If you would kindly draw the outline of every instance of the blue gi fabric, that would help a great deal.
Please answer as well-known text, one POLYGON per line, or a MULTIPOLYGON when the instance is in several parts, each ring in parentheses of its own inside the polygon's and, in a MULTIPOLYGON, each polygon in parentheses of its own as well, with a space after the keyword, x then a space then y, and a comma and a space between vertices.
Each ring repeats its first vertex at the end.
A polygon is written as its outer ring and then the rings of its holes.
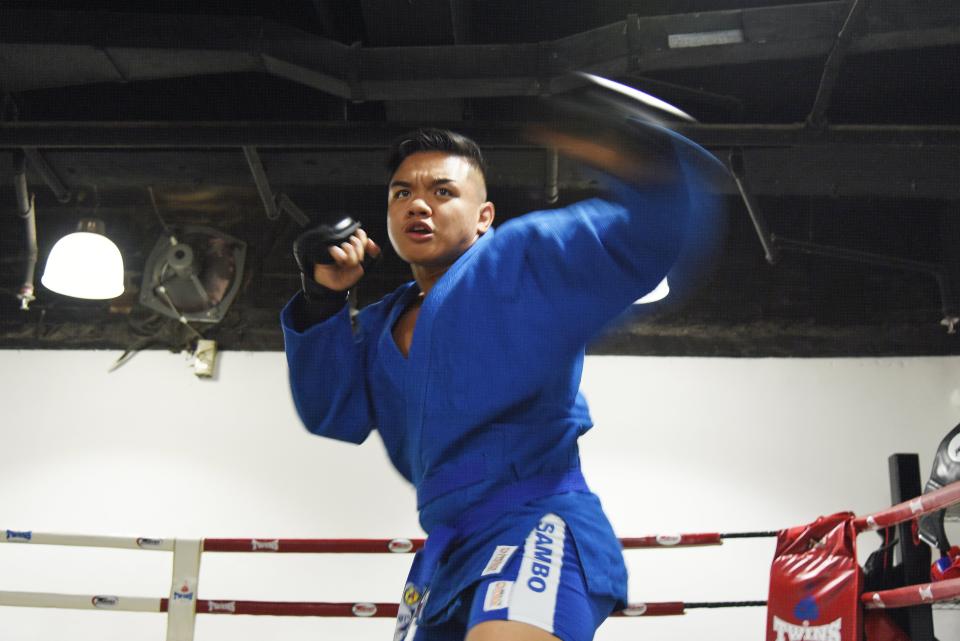
MULTIPOLYGON (((557 474, 542 474, 501 486, 491 495, 484 497, 480 503, 472 504, 469 510, 464 510, 452 523, 434 527, 421 550, 416 555, 404 589, 404 596, 412 589, 414 594, 423 595, 424 604, 430 593, 440 562, 452 552, 453 547, 474 534, 497 527, 499 521, 516 506, 528 504, 541 499, 567 493, 588 493, 589 489, 578 466, 557 474)), ((415 616, 420 624, 428 620, 425 606, 421 608, 415 603, 401 603, 398 615, 395 641, 402 641, 410 624, 415 616)))
MULTIPOLYGON (((347 310, 300 333, 293 329, 291 303, 281 312, 293 399, 306 428, 316 434, 356 443, 363 442, 374 428, 379 431, 393 465, 417 489, 420 523, 426 532, 458 521, 468 509, 509 484, 544 475, 561 475, 580 466, 576 439, 593 426, 585 401, 579 391, 585 344, 636 299, 653 289, 669 270, 696 215, 713 215, 714 207, 691 168, 681 161, 687 181, 637 190, 615 182, 609 199, 591 199, 560 209, 527 214, 488 231, 440 278, 422 304, 408 358, 402 357, 390 329, 420 291, 412 281, 359 312, 354 330, 347 310)), ((582 561, 590 594, 611 596, 626 604, 626 572, 619 544, 597 498, 589 492, 563 492, 522 505, 504 504, 499 521, 456 542, 435 573, 422 617, 427 624, 445 621, 459 604, 461 592, 476 581, 497 545, 520 545, 544 513, 556 513, 566 522, 582 561)))

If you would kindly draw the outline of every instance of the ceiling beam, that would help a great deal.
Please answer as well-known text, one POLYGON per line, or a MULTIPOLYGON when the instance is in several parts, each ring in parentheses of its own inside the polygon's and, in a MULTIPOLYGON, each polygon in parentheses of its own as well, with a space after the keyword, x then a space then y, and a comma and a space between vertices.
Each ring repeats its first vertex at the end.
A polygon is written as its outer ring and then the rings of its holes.
MULTIPOLYGON (((960 200, 960 146, 934 146, 821 144, 788 148, 747 148, 742 151, 745 187, 751 194, 783 196, 852 196, 960 200)), ((188 187, 253 187, 241 146, 233 148, 100 149, 52 148, 45 151, 46 160, 69 185, 96 184, 103 190, 158 185, 188 187)), ((315 187, 382 186, 385 179, 385 147, 359 148, 280 149, 263 145, 256 147, 271 185, 284 191, 315 187)), ((497 188, 546 189, 546 150, 534 147, 502 148, 486 146, 490 183, 497 188)), ((576 163, 560 160, 556 185, 562 190, 581 190, 595 187, 593 176, 576 163)), ((737 194, 733 181, 718 188, 726 193, 737 194)), ((41 185, 41 177, 31 173, 31 179, 41 185)))
MULTIPOLYGON (((395 122, 350 122, 288 121, 263 122, 241 121, 211 122, 88 121, 80 122, 48 121, 0 122, 0 148, 36 147, 45 149, 124 148, 208 149, 241 147, 247 145, 280 149, 385 149, 396 138, 423 124, 419 121, 395 122)), ((752 147, 762 148, 831 145, 892 145, 922 147, 960 147, 960 125, 833 125, 820 129, 811 128, 802 123, 783 124, 693 124, 677 125, 677 131, 709 148, 752 147)), ((539 147, 523 138, 523 123, 461 121, 457 122, 432 122, 431 126, 453 128, 475 139, 481 146, 508 149, 529 149, 539 147)))
MULTIPOLYGON (((123 83, 144 80, 242 72, 265 72, 353 101, 536 95, 565 90, 565 73, 579 68, 608 75, 688 68, 706 68, 763 61, 827 56, 846 17, 847 1, 826 2, 651 17, 630 16, 625 20, 557 40, 533 44, 352 47, 262 18, 184 15, 147 15, 101 12, 5 10, 0 26, 0 85, 10 92, 107 82, 123 83)), ((955 11, 930 9, 907 25, 891 19, 874 21, 849 43, 850 54, 960 44, 960 20, 955 11)))

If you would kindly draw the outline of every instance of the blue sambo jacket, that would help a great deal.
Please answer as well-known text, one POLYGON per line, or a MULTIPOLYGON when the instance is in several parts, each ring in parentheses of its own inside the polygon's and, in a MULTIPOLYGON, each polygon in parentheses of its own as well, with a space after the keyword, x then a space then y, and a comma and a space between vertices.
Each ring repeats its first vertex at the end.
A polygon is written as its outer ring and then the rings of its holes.
MULTIPOLYGON (((654 288, 669 270, 679 251, 692 211, 708 202, 696 178, 689 176, 685 183, 647 188, 641 192, 615 183, 611 198, 586 200, 561 209, 531 213, 507 222, 479 238, 437 282, 422 304, 408 358, 404 358, 392 338, 391 327, 419 291, 412 281, 360 312, 355 333, 347 310, 300 333, 292 328, 290 303, 282 314, 291 388, 297 410, 309 432, 359 444, 376 428, 397 471, 416 486, 420 521, 426 532, 455 520, 500 487, 524 479, 579 468, 577 439, 593 426, 586 403, 579 391, 585 344, 634 301, 654 288)), ((459 603, 461 591, 476 581, 497 545, 521 545, 542 515, 551 511, 565 520, 582 559, 589 592, 626 601, 626 571, 619 544, 597 498, 589 492, 568 492, 521 505, 504 505, 500 519, 457 543, 434 575, 423 619, 429 622, 443 621, 459 603)))

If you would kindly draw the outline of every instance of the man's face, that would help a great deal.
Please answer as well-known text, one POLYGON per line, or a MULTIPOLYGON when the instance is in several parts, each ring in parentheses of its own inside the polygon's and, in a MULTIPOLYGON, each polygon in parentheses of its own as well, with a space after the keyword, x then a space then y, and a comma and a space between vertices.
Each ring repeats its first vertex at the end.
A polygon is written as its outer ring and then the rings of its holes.
POLYGON ((406 158, 397 169, 390 181, 388 193, 388 232, 392 245, 402 259, 411 264, 426 267, 447 267, 457 260, 493 222, 494 206, 486 200, 486 188, 481 174, 465 158, 441 152, 418 152, 406 158))

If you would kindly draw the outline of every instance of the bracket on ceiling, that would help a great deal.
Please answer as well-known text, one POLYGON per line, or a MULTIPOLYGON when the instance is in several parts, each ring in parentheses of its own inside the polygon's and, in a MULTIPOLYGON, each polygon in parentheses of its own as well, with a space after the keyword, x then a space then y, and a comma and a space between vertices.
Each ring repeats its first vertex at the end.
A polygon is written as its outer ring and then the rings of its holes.
POLYGON ((805 121, 807 128, 818 130, 825 128, 827 124, 826 115, 839 75, 841 63, 857 30, 861 23, 867 0, 850 0, 850 7, 846 18, 837 36, 825 63, 813 105, 805 121))
POLYGON ((745 185, 745 174, 742 152, 738 149, 730 152, 729 164, 734 180, 753 223, 756 232, 764 251, 767 262, 772 265, 778 262, 782 251, 788 251, 843 260, 852 262, 926 274, 934 278, 937 282, 940 294, 942 318, 939 323, 946 328, 948 334, 957 334, 957 328, 960 323, 960 302, 955 280, 944 267, 936 264, 906 259, 782 237, 771 232, 755 201, 745 185))
POLYGON ((49 164, 45 157, 39 149, 35 147, 22 147, 21 149, 29 161, 30 166, 32 166, 51 190, 60 203, 66 203, 70 201, 72 193, 55 171, 49 164))
POLYGON ((257 189, 264 207, 266 215, 269 220, 277 220, 281 212, 285 212, 299 224, 305 227, 309 225, 310 221, 303 211, 285 194, 281 192, 273 194, 268 178, 255 146, 243 146, 242 148, 250 169, 257 189))

